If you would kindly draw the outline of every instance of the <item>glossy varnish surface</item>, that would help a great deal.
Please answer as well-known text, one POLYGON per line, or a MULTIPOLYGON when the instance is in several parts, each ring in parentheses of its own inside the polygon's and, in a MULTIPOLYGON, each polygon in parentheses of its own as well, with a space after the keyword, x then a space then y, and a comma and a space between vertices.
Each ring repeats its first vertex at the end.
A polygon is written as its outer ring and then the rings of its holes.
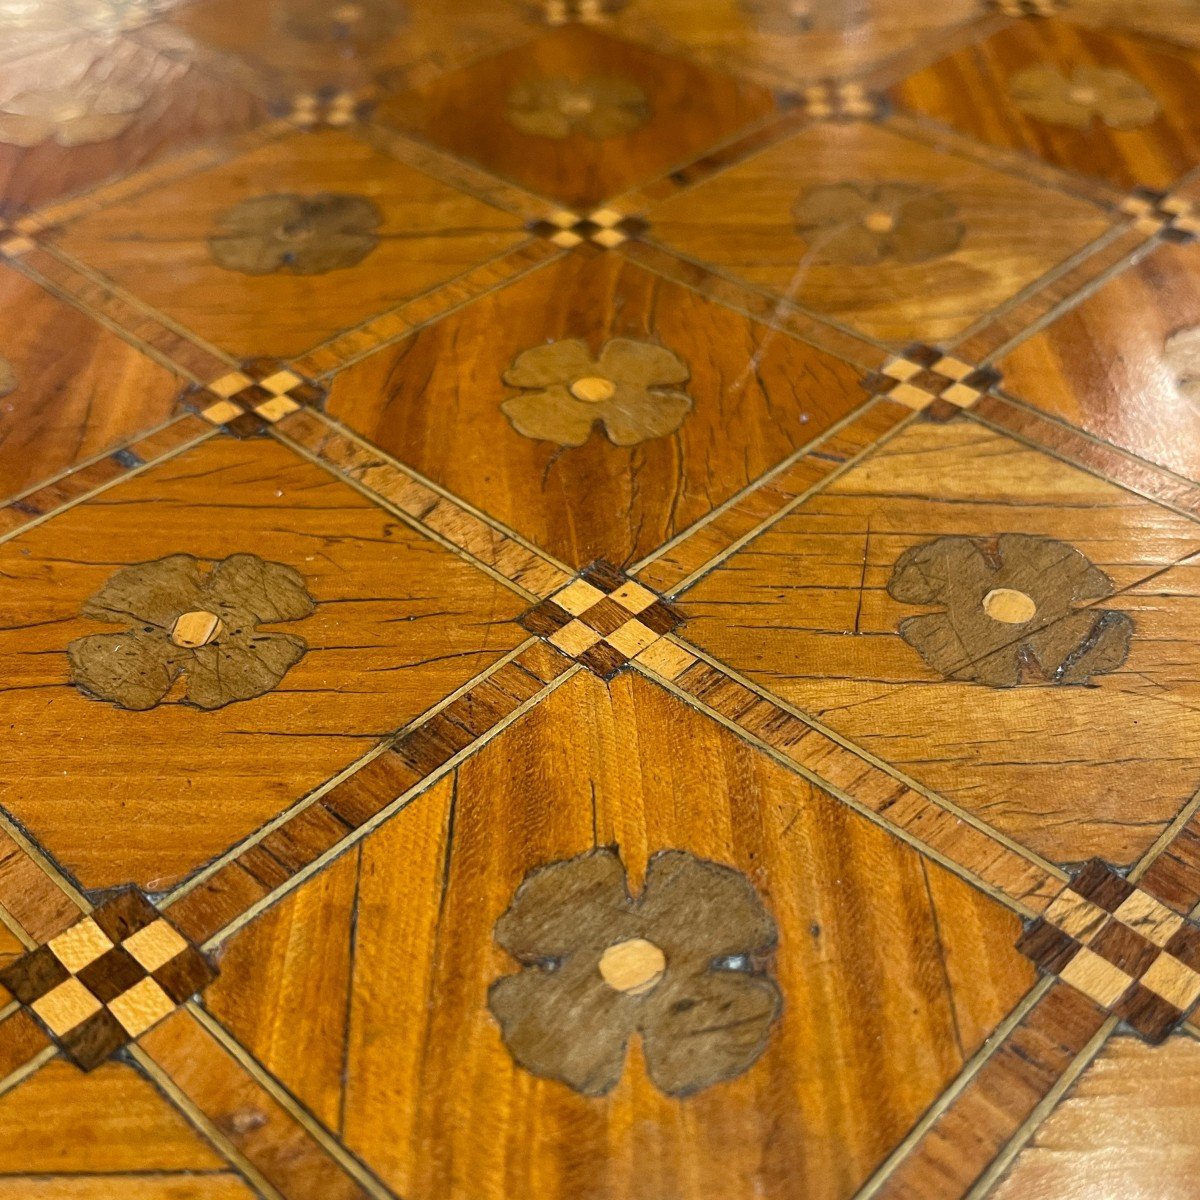
POLYGON ((24 1200, 568 1200, 1173 1200, 1191 1196, 1200 1155, 1200 578, 1200 20, 1188 0, 909 3, 905 0, 0 0, 0 1090, 0 1197, 24 1200))

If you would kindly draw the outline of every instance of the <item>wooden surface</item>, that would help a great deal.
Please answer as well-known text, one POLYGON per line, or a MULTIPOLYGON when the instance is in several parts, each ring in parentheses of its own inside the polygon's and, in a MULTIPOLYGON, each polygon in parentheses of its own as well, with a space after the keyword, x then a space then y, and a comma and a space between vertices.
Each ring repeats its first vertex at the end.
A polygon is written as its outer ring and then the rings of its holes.
POLYGON ((326 0, 0 0, 0 1200, 1175 1200, 1195 1193, 1200 958, 1200 142, 1200 18, 1187 0, 326 0))

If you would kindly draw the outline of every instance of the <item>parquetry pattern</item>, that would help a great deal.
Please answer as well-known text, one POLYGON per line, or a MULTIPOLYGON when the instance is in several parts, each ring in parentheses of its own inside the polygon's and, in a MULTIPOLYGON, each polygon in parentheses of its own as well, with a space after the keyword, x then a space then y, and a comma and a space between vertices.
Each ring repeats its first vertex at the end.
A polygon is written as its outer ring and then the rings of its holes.
POLYGON ((1124 1194, 1193 1200, 1200 1158, 1200 313, 1200 14, 1184 0, 0 0, 0 1194, 287 1200, 793 1200, 998 1200, 1124 1194), (238 586, 198 586, 220 564, 238 586))

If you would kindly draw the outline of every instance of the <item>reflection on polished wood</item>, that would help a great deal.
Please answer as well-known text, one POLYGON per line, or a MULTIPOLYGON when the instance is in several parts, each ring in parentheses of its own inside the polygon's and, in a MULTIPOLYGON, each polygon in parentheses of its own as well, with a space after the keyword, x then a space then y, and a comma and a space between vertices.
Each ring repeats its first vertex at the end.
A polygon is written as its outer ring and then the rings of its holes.
POLYGON ((1200 15, 1188 0, 347 0, 0 0, 0 1038, 0 1200, 501 1200, 529 1196, 607 1200, 1180 1200, 1195 1193, 1200 967, 1200 150, 1200 15))

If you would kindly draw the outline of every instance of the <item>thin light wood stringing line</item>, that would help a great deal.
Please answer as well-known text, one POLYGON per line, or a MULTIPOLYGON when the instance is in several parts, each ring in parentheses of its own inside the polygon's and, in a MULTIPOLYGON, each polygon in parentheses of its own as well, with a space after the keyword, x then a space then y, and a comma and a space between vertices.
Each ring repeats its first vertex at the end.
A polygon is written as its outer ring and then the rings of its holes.
POLYGON ((394 1200, 394 1195, 358 1158, 354 1156, 330 1130, 301 1104, 275 1076, 270 1072, 211 1014, 200 1004, 190 1000, 185 1006, 190 1013, 242 1068, 300 1124, 339 1166, 377 1200, 394 1200))
POLYGON ((630 574, 638 573, 667 553, 692 537, 741 502, 770 483, 774 479, 811 454, 826 441, 842 431, 845 427, 866 415, 878 401, 877 397, 866 397, 861 405, 796 450, 777 465, 749 483, 732 496, 628 568, 630 574))
POLYGON ((148 470, 165 462, 215 436, 217 430, 213 428, 206 430, 187 442, 172 448, 161 455, 129 469, 122 474, 77 497, 69 500, 57 507, 0 536, 0 544, 20 536, 48 520, 148 470))
POLYGON ((962 1200, 982 1200, 1009 1167, 1043 1121, 1057 1105, 1061 1098, 1096 1057, 1119 1023, 1120 1018, 1115 1015, 1109 1017, 1089 1042, 1066 1069, 1043 1099, 1037 1104, 1009 1142, 992 1161, 962 1200))
POLYGON ((556 558, 519 533, 509 528, 494 517, 368 441, 334 418, 318 410, 311 410, 312 414, 341 436, 365 450, 385 464, 434 492, 452 504, 475 517, 499 533, 550 565, 573 577, 577 573, 576 569, 556 558))
POLYGON ((519 706, 493 727, 382 809, 362 825, 255 903, 202 944, 201 949, 207 952, 213 950, 260 914, 317 873, 326 865, 356 844, 469 758, 584 668, 574 663, 565 672, 519 706))
POLYGON ((18 1001, 14 999, 2 1008, 0 1008, 0 1024, 22 1008, 22 1004, 18 1001))
POLYGON ((360 757, 305 796, 182 882, 163 897, 157 907, 162 911, 178 901, 225 866, 298 814, 308 808, 393 746, 404 736, 417 730, 455 701, 472 690, 540 641, 538 637, 530 637, 431 707, 425 710, 397 731, 390 734, 360 757))
POLYGON ((1136 884, 1157 858, 1169 848, 1171 844, 1200 808, 1200 791, 1198 791, 1170 824, 1166 827, 1155 841, 1130 870, 1127 877, 1129 881, 1136 884))
POLYGON ((335 464, 320 457, 272 426, 271 434, 281 443, 299 455, 313 462, 384 510, 388 511, 416 532, 434 541, 464 561, 478 568, 532 604, 544 599, 503 574, 489 564, 405 512, 385 497, 366 486, 335 464))
MULTIPOLYGON (((36 949, 37 941, 31 937, 4 906, 0 903, 0 924, 7 928, 27 950, 36 949)), ((0 1013, 0 1019, 3 1018, 4 1013, 0 1013)))
POLYGON ((1056 982, 1052 976, 1042 976, 1002 1022, 994 1029, 974 1056, 964 1065, 959 1074, 935 1101, 870 1178, 854 1196, 852 1200, 871 1200, 936 1122, 952 1105, 966 1089, 982 1068, 1005 1043, 1013 1031, 1056 982))
POLYGON ((920 417, 920 411, 914 411, 911 415, 900 420, 895 426, 816 482, 758 525, 735 540, 706 563, 694 571, 673 587, 668 594, 674 598, 680 595, 750 542, 763 534, 802 504, 823 490, 869 455, 883 446, 920 417))
MULTIPOLYGON (((1169 499, 1146 495, 1121 480, 1111 477, 1094 465, 1070 458, 1059 449, 1041 444, 1027 434, 1016 431, 983 416, 972 408, 962 410, 967 418, 995 433, 1020 443, 1069 467, 1087 474, 1136 497, 1143 502, 1157 505, 1191 521, 1200 523, 1200 516, 1179 506, 1169 499)), ((1030 405, 1001 388, 996 394, 998 398, 1030 413, 1096 446, 1109 451, 1154 474, 1176 480, 1190 487, 1196 487, 1195 482, 1088 433, 1030 405)))
POLYGON ((57 1056, 58 1050, 56 1046, 52 1044, 45 1047, 20 1067, 17 1068, 0 1081, 0 1097, 32 1075, 49 1061, 57 1056))
MULTIPOLYGON (((26 262, 24 255, 8 261, 13 266, 48 292, 100 324, 161 366, 184 379, 197 383, 208 382, 200 379, 189 369, 167 357, 164 353, 137 336, 114 319, 47 277, 26 262)), ((39 243, 40 250, 46 248, 39 243)))
POLYGON ((227 352, 213 345, 168 315, 154 308, 110 278, 73 256, 56 244, 38 242, 41 250, 130 306, 146 315, 201 350, 213 356, 222 362, 235 367, 241 364, 227 352))
POLYGON ((0 828, 14 840, 26 854, 51 881, 85 914, 92 912, 92 906, 83 894, 63 874, 8 815, 4 810, 0 808, 0 828))
POLYGON ((936 806, 1047 873, 1066 883, 1071 875, 1059 866, 993 828, 976 815, 924 786, 898 769, 829 728, 813 717, 744 676, 735 669, 684 639, 672 634, 667 637, 686 652, 703 661, 735 682, 793 716, 857 757, 923 796, 936 806))
POLYGON ((762 750, 776 762, 815 785, 822 791, 839 800, 874 824, 896 837, 1024 918, 1031 919, 1039 915, 1024 904, 1005 893, 904 829, 862 803, 842 789, 822 778, 809 768, 787 756, 753 733, 645 665, 634 661, 635 668, 693 708, 721 724, 739 737, 762 750))
POLYGON ((209 1143, 267 1200, 290 1200, 279 1192, 233 1144, 226 1136, 176 1084, 172 1078, 135 1042, 125 1048, 130 1056, 161 1091, 209 1143))

